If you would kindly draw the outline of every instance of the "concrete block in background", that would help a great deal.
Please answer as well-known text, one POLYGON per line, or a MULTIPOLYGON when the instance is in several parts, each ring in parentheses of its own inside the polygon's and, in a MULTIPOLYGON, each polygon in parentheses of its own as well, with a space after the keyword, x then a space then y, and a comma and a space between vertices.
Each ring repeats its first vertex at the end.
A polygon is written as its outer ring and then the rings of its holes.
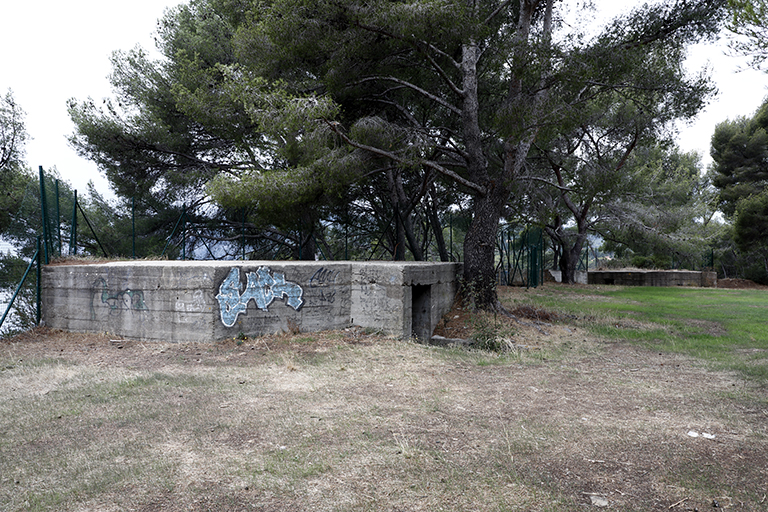
POLYGON ((650 286, 680 286, 717 287, 717 276, 715 272, 708 272, 677 270, 644 270, 634 269, 632 270, 590 271, 588 275, 588 283, 599 285, 650 286))

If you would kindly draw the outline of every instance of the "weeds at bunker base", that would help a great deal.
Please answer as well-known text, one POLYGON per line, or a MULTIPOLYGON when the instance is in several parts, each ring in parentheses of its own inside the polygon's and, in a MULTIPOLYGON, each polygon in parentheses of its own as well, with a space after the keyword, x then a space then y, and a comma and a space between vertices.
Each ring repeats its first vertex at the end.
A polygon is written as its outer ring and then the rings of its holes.
POLYGON ((456 293, 460 264, 420 262, 373 262, 132 261, 82 265, 53 265, 44 267, 42 278, 42 305, 45 324, 51 327, 76 332, 108 332, 134 339, 166 341, 207 341, 231 338, 241 332, 249 336, 290 331, 311 332, 342 328, 352 325, 375 329, 404 338, 428 338, 438 321, 450 307, 456 293))

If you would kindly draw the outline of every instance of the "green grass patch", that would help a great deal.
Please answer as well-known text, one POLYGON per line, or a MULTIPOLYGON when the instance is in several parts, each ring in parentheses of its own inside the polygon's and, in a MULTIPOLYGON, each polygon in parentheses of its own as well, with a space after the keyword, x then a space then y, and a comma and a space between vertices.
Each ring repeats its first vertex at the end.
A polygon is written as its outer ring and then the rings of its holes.
POLYGON ((553 310, 598 335, 613 339, 622 339, 643 344, 656 350, 683 353, 715 363, 724 368, 738 371, 752 379, 768 383, 768 293, 762 290, 731 290, 700 288, 624 287, 583 287, 547 286, 526 294, 518 300, 553 310))

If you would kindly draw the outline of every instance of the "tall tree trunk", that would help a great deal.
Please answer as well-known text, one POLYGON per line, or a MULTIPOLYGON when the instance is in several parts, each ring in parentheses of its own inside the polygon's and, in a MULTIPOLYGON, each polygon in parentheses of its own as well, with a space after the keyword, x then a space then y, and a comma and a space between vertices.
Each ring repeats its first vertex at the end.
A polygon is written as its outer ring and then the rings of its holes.
POLYGON ((306 260, 310 261, 314 260, 317 252, 317 246, 314 235, 315 225, 315 221, 312 214, 308 211, 304 211, 301 216, 301 229, 299 235, 299 246, 297 251, 296 258, 300 260, 306 260))
POLYGON ((560 260, 561 279, 562 283, 572 284, 576 283, 575 275, 580 259, 581 254, 586 238, 586 228, 584 231, 577 234, 574 241, 573 245, 567 249, 563 246, 563 253, 560 260))
POLYGON ((435 240, 437 244, 440 260, 444 262, 450 261, 449 253, 446 246, 445 239, 443 235, 443 229, 438 216, 437 207, 434 200, 434 196, 435 192, 433 187, 430 193, 432 200, 427 202, 426 208, 427 210, 427 215, 431 229, 435 237, 435 240))
POLYGON ((499 221, 509 196, 509 190, 503 187, 494 187, 485 195, 474 198, 473 218, 465 238, 464 245, 463 294, 466 300, 471 300, 475 307, 482 309, 495 309, 497 302, 495 264, 495 243, 499 221))
POLYGON ((413 215, 401 215, 401 223, 403 226, 404 235, 415 261, 424 261, 424 256, 413 229, 413 215))
MULTIPOLYGON (((483 186, 486 192, 474 195, 473 219, 464 241, 464 294, 480 309, 496 309, 498 304, 496 289, 495 260, 495 245, 499 222, 510 195, 509 185, 520 173, 538 130, 535 123, 514 115, 517 106, 524 106, 523 111, 530 112, 532 121, 540 117, 539 108, 548 95, 543 74, 541 78, 541 87, 532 97, 524 94, 520 77, 511 77, 505 109, 521 124, 521 131, 505 141, 503 170, 492 177, 483 148, 484 134, 480 127, 478 84, 478 65, 482 52, 476 41, 471 38, 462 48, 462 60, 461 65, 463 93, 462 114, 463 138, 467 163, 467 173, 474 182, 483 186)), ((521 0, 517 31, 516 59, 523 62, 535 10, 544 2, 545 10, 542 33, 548 40, 552 27, 552 7, 555 0, 521 0)), ((469 2, 472 8, 477 9, 479 3, 469 2)))
POLYGON ((393 252, 393 259, 396 261, 405 261, 405 254, 406 240, 404 227, 399 212, 399 206, 396 202, 393 206, 395 210, 394 218, 395 224, 395 234, 393 252))
POLYGON ((475 41, 471 41, 462 48, 463 101, 462 110, 462 122, 468 174, 488 188, 484 194, 476 194, 474 198, 473 218, 464 240, 464 260, 462 293, 465 300, 470 301, 479 309, 493 309, 497 301, 495 268, 494 263, 496 234, 501 213, 510 193, 505 189, 494 189, 489 177, 486 158, 483 152, 482 137, 479 121, 479 107, 477 65, 481 52, 475 41))
POLYGON ((317 250, 317 246, 312 232, 310 232, 304 238, 301 255, 301 260, 314 261, 316 256, 317 250))
POLYGON ((554 253, 553 262, 553 266, 552 270, 558 270, 559 268, 560 254, 560 246, 558 242, 553 238, 551 238, 551 239, 553 243, 553 255, 554 253))
POLYGON ((575 246, 569 249, 564 250, 560 258, 560 262, 559 266, 561 273, 561 282, 564 284, 575 284, 575 270, 577 269, 579 252, 574 252, 575 246))

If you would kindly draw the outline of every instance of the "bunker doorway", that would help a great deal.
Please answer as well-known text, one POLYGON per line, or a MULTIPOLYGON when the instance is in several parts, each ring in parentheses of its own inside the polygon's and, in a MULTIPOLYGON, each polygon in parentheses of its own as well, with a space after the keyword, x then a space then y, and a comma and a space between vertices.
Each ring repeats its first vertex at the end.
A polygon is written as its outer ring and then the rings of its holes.
POLYGON ((431 299, 431 285, 413 285, 411 290, 412 294, 412 334, 419 342, 428 343, 432 336, 431 299))

